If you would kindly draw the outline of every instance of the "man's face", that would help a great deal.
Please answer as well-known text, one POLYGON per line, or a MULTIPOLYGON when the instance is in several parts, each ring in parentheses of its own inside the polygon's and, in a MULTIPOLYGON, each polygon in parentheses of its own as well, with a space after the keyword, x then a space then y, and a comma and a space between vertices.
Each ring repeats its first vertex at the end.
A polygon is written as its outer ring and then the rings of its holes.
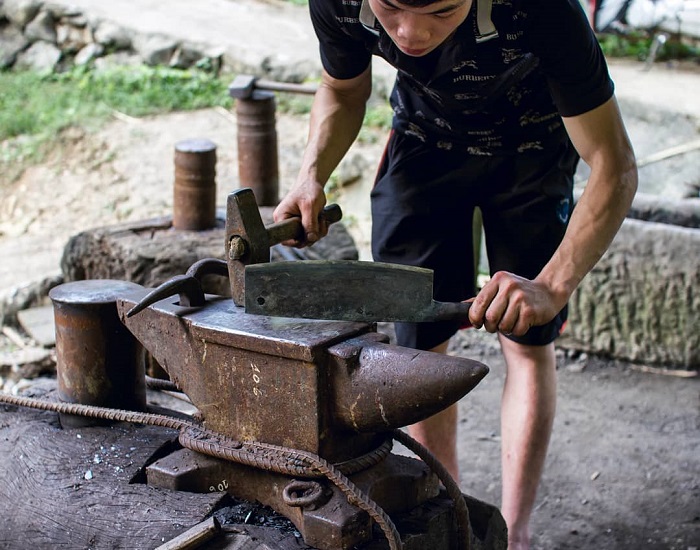
POLYGON ((472 0, 440 0, 421 7, 414 7, 403 4, 398 0, 368 0, 372 10, 384 29, 399 49, 407 55, 417 57, 423 56, 434 50, 448 38, 466 18, 471 7, 472 0))

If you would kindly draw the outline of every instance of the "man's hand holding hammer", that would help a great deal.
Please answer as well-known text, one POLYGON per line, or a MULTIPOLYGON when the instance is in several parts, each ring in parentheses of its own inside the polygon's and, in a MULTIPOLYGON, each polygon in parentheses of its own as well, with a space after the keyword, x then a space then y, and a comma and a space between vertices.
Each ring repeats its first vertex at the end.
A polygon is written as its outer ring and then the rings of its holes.
POLYGON ((290 191, 276 208, 273 215, 275 223, 291 217, 301 217, 305 240, 285 240, 282 244, 300 248, 311 245, 323 237, 327 235, 330 225, 327 219, 320 215, 326 203, 326 197, 322 186, 315 182, 311 181, 306 183, 299 184, 290 191))

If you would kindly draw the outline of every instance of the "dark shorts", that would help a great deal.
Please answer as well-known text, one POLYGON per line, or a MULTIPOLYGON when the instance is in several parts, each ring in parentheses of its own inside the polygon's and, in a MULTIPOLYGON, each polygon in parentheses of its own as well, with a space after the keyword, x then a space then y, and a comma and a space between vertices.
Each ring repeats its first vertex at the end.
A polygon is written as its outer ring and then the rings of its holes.
MULTIPOLYGON (((482 213, 486 250, 491 274, 505 270, 530 279, 534 278, 550 258, 563 237, 573 205, 573 178, 579 158, 573 146, 566 140, 550 151, 533 151, 505 157, 470 156, 462 152, 448 151, 424 146, 416 139, 394 132, 391 136, 372 191, 372 252, 375 260, 424 267, 434 270, 434 299, 441 301, 462 301, 476 295, 472 223, 474 210, 478 206, 482 213)), ((449 339, 461 326, 456 322, 396 323, 397 345, 418 349, 430 349, 449 339)), ((546 325, 532 328, 522 337, 508 336, 514 341, 530 345, 545 345, 555 340, 566 321, 567 311, 565 307, 553 321, 546 325)))

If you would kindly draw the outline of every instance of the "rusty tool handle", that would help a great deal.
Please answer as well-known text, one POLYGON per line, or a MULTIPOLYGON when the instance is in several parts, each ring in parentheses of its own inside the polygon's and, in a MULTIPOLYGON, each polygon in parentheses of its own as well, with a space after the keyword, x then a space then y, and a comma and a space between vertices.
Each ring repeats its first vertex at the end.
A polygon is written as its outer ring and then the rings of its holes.
POLYGON ((205 543, 218 536, 222 530, 220 523, 214 516, 205 520, 182 533, 173 539, 157 547, 157 550, 192 550, 199 547, 205 543))
POLYGON ((422 312, 423 321, 459 321, 466 326, 471 326, 468 314, 472 302, 445 302, 433 301, 431 305, 422 312))
POLYGON ((318 85, 308 84, 300 84, 284 82, 280 82, 260 79, 255 79, 255 88, 260 90, 284 92, 305 94, 308 95, 312 95, 316 93, 318 89, 318 85))
MULTIPOLYGON (((305 241, 304 232, 300 217, 293 217, 265 226, 267 232, 270 246, 289 240, 294 239, 301 242, 305 241)), ((324 207, 318 218, 330 224, 340 221, 342 218, 342 211, 339 205, 335 204, 331 204, 324 207)))

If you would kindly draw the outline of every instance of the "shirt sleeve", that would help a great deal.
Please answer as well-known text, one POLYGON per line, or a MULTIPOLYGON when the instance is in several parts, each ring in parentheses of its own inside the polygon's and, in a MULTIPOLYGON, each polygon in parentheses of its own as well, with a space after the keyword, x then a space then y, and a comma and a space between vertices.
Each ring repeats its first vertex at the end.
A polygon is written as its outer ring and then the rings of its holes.
POLYGON ((359 36, 367 31, 363 29, 357 13, 342 7, 345 3, 335 0, 309 0, 309 7, 312 24, 319 41, 320 56, 324 69, 333 77, 339 79, 349 79, 360 75, 369 65, 371 61, 371 52, 365 43, 359 36))
POLYGON ((614 92, 614 86, 610 77, 606 61, 596 37, 578 0, 527 0, 528 25, 527 34, 533 53, 539 57, 541 66, 546 76, 552 97, 561 115, 565 117, 580 115, 601 105, 611 98, 614 92))

